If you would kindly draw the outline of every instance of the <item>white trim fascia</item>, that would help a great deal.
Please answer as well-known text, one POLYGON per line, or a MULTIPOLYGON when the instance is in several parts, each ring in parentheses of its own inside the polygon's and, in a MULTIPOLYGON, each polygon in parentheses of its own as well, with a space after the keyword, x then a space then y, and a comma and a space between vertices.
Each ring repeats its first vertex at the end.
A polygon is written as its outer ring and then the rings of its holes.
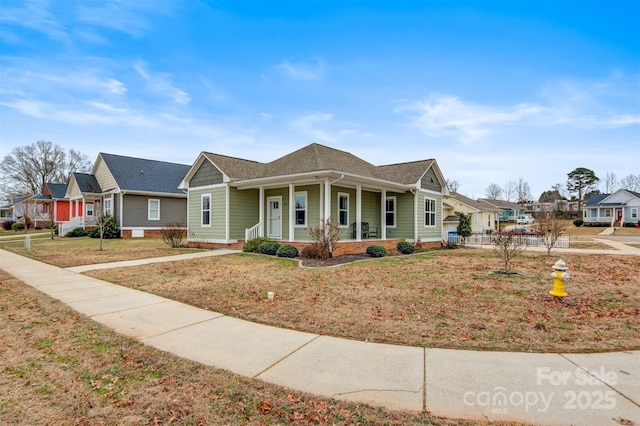
POLYGON ((308 172, 253 179, 231 181, 230 185, 240 189, 256 188, 260 185, 275 185, 286 186, 293 180, 297 185, 301 185, 302 179, 307 179, 314 178, 310 181, 320 183, 320 178, 339 177, 343 176, 356 180, 349 186, 354 187, 359 183, 361 184, 366 183, 375 187, 385 187, 390 190, 403 193, 409 191, 412 186, 389 181, 381 179, 368 177, 346 172, 331 170, 321 170, 323 171, 308 172))
POLYGON ((288 231, 289 241, 291 242, 295 240, 294 237, 295 228, 294 230, 295 212, 295 187, 293 183, 290 183, 288 188, 289 202, 289 210, 288 231))
POLYGON ((168 193, 158 192, 136 191, 126 190, 127 195, 137 195, 154 197, 173 198, 185 198, 186 200, 186 193, 182 194, 168 193))
POLYGON ((214 184, 196 187, 192 187, 188 188, 189 193, 190 192, 193 191, 205 190, 209 189, 213 189, 223 187, 225 187, 229 185, 226 183, 221 183, 219 184, 214 184))

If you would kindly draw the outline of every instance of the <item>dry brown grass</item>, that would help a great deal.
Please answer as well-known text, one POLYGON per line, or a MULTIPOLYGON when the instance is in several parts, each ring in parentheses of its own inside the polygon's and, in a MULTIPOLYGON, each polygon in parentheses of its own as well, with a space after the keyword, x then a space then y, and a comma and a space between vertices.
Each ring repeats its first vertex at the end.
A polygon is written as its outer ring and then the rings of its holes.
POLYGON ((549 276, 557 257, 528 253, 512 261, 511 268, 525 274, 519 277, 490 275, 489 270, 501 268, 501 262, 490 250, 464 249, 367 261, 326 270, 300 269, 294 261, 244 254, 91 272, 91 276, 146 291, 203 308, 252 321, 316 333, 370 341, 431 347, 549 352, 571 352, 640 349, 640 278, 637 273, 638 258, 634 256, 590 255, 567 253, 562 256, 571 269, 572 280, 567 284, 568 298, 561 302, 548 295, 553 283, 549 276), (266 301, 267 291, 275 291, 275 301, 266 301))
POLYGON ((0 420, 0 424, 49 425, 130 425, 154 424, 205 425, 321 424, 398 425, 452 425, 461 423, 421 414, 392 412, 359 404, 341 402, 289 390, 206 366, 162 352, 119 335, 0 271, 0 420))
POLYGON ((0 242, 0 248, 57 266, 66 267, 138 259, 167 256, 196 251, 192 249, 171 249, 159 238, 103 240, 103 251, 99 250, 100 240, 87 237, 69 238, 41 239, 31 241, 31 250, 25 252, 23 242, 0 242))

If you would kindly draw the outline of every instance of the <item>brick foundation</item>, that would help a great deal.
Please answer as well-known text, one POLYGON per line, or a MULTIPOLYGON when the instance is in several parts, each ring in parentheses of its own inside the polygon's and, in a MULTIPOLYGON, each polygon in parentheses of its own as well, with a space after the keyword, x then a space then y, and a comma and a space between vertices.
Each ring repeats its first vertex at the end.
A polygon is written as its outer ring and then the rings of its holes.
MULTIPOLYGON (((388 251, 395 250, 398 243, 406 239, 392 239, 384 240, 370 239, 361 241, 339 241, 333 249, 333 255, 338 256, 350 254, 359 254, 366 253, 367 248, 372 245, 380 245, 386 248, 388 251)), ((242 250, 244 243, 243 239, 237 242, 228 244, 222 243, 210 243, 190 242, 187 246, 193 248, 216 249, 222 248, 236 250, 242 250)), ((442 242, 424 242, 416 244, 418 249, 423 249, 442 248, 442 242)), ((297 248, 301 254, 304 248, 313 244, 306 242, 296 242, 278 241, 282 245, 291 245, 297 248)))

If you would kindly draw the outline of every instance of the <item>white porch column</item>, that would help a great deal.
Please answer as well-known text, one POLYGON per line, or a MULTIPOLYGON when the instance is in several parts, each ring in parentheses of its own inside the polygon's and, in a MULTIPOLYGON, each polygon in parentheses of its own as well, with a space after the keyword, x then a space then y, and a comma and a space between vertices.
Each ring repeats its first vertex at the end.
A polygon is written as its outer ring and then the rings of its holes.
POLYGON ((289 224, 288 229, 289 227, 289 241, 291 242, 295 240, 294 236, 295 214, 295 188, 293 183, 289 183, 289 224))
POLYGON ((360 185, 356 185, 356 218, 355 222, 356 230, 356 241, 361 241, 362 239, 361 231, 362 213, 362 205, 361 207, 362 199, 362 190, 360 185))
MULTIPOLYGON (((381 192, 381 211, 380 238, 384 240, 386 240, 386 200, 387 194, 386 190, 383 189, 381 192)), ((398 209, 397 205, 394 207, 396 211, 396 215, 398 210, 398 209)))
POLYGON ((323 221, 325 212, 324 211, 324 195, 323 182, 319 183, 319 210, 320 208, 319 215, 321 221, 322 219, 323 221))
POLYGON ((325 179, 324 196, 324 219, 326 220, 330 218, 331 216, 331 185, 328 178, 325 179))
POLYGON ((264 207, 264 187, 260 185, 259 190, 259 223, 262 223, 261 224, 259 228, 259 235, 260 237, 264 237, 265 233, 265 228, 264 207))
POLYGON ((84 196, 82 197, 81 212, 81 225, 84 229, 85 225, 85 216, 86 202, 84 196))

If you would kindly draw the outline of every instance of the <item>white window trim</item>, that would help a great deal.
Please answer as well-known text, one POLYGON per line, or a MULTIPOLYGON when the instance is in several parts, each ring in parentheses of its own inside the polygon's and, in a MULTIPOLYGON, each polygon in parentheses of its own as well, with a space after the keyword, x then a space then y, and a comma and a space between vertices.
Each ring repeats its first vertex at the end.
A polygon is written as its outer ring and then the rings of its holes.
POLYGON ((350 203, 349 194, 350 193, 338 192, 337 197, 337 205, 338 217, 338 221, 340 221, 340 212, 345 210, 341 210, 340 205, 340 199, 342 196, 346 197, 347 201, 346 218, 346 224, 340 224, 339 227, 342 228, 348 228, 349 226, 349 207, 350 203))
POLYGON ((433 198, 425 196, 423 202, 423 222, 424 228, 434 228, 436 227, 437 219, 437 200, 433 198), (426 217, 427 213, 433 213, 434 220, 433 221, 433 225, 427 225, 426 222, 426 217), (426 206, 428 200, 433 202, 433 207, 434 207, 433 211, 427 211, 426 206))
POLYGON ((203 227, 211 227, 212 217, 211 212, 212 200, 211 193, 206 193, 208 194, 201 194, 200 201, 200 226, 203 227), (209 197, 209 209, 207 210, 209 213, 209 223, 205 225, 203 221, 204 217, 204 213, 205 211, 203 207, 203 202, 205 197, 209 197))
POLYGON ((604 214, 606 218, 611 218, 612 216, 612 209, 608 208, 606 210, 605 208, 604 214))
POLYGON ((95 215, 94 203, 85 203, 85 215, 88 216, 94 217, 95 215))
POLYGON ((113 211, 113 197, 111 196, 112 197, 107 197, 103 199, 103 207, 102 205, 103 210, 103 214, 106 215, 113 216, 112 209, 113 211), (107 202, 109 205, 108 210, 107 207, 107 202))
POLYGON ((159 221, 160 219, 160 199, 148 199, 148 220, 153 221, 159 221), (152 211, 155 211, 155 209, 152 210, 152 204, 157 201, 157 217, 152 217, 152 214, 151 216, 152 211))
POLYGON ((308 195, 307 191, 298 191, 294 193, 294 203, 296 198, 296 197, 301 195, 304 196, 304 209, 298 209, 294 204, 294 227, 299 228, 306 228, 308 221, 308 195), (298 211, 304 211, 304 224, 297 224, 297 220, 296 216, 298 211))
POLYGON ((638 219, 638 208, 631 208, 630 215, 631 218, 634 219, 638 219))
POLYGON ((385 213, 384 222, 386 227, 389 228, 396 228, 397 226, 397 196, 387 196, 385 199, 385 213), (388 200, 393 200, 393 204, 394 210, 392 211, 393 215, 393 224, 391 225, 387 225, 386 222, 386 217, 387 215, 390 211, 387 210, 387 206, 386 201, 388 200))

